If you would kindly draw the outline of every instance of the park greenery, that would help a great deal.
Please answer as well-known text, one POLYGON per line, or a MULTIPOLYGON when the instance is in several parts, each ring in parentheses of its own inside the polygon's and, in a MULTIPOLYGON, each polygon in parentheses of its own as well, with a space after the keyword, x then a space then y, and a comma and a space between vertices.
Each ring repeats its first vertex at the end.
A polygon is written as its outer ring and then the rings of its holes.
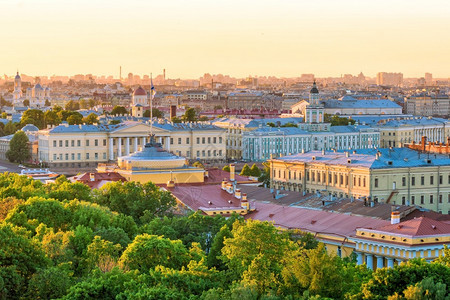
POLYGON ((160 189, 152 183, 121 182, 109 183, 96 191, 81 183, 72 183, 60 176, 54 183, 45 184, 17 174, 3 173, 0 177, 0 299, 260 299, 449 299, 450 265, 450 250, 446 249, 446 255, 430 263, 418 258, 390 269, 370 270, 364 266, 356 266, 354 257, 342 258, 328 253, 324 245, 316 241, 312 235, 296 231, 281 231, 271 223, 243 218, 239 215, 208 217, 196 211, 185 216, 177 209, 175 200, 171 193, 160 189))

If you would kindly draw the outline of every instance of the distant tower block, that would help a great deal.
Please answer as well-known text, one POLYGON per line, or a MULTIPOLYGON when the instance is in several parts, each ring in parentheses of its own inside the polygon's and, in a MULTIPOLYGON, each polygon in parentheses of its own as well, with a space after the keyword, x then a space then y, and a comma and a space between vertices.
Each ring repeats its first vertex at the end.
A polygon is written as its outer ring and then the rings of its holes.
POLYGON ((170 118, 173 119, 171 118, 176 117, 177 106, 175 105, 171 105, 170 108, 170 118))
POLYGON ((121 76, 122 71, 122 67, 120 65, 119 78, 121 82, 122 78, 122 74, 121 76))
POLYGON ((164 82, 166 79, 166 71, 167 70, 163 69, 163 76, 164 82))

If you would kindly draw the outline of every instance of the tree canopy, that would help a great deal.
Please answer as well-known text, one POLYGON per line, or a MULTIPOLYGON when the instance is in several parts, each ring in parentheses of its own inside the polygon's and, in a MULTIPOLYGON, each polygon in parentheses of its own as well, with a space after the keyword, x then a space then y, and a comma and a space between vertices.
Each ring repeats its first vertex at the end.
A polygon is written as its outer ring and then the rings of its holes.
POLYGON ((19 131, 14 134, 14 135, 10 142, 10 149, 6 152, 6 156, 9 161, 14 162, 22 163, 26 161, 30 160, 31 157, 29 141, 28 136, 23 131, 19 131))
POLYGON ((125 107, 116 105, 117 106, 114 106, 111 112, 111 115, 124 115, 128 114, 128 112, 125 107))
POLYGON ((323 244, 317 241, 313 235, 296 230, 282 230, 270 222, 247 219, 234 214, 226 218, 220 215, 212 217, 196 212, 185 214, 175 210, 175 203, 172 195, 151 183, 139 184, 134 182, 106 184, 101 190, 92 190, 80 183, 73 183, 62 177, 48 185, 17 174, 1 173, 0 178, 0 299, 249 299, 448 299, 450 278, 449 249, 445 249, 445 255, 430 263, 422 259, 414 259, 390 269, 383 268, 372 271, 364 265, 357 266, 354 257, 341 258, 328 252, 323 244))

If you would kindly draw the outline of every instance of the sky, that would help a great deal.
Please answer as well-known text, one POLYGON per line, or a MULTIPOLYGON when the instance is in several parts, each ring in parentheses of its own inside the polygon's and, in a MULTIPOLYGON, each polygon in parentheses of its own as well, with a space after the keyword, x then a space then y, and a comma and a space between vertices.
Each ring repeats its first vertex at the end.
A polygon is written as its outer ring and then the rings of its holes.
POLYGON ((433 73, 434 78, 450 78, 450 0, 312 0, 308 1, 300 0, 125 0, 0 0, 0 74, 14 74, 17 70, 28 75, 62 75, 87 74, 119 76, 119 66, 122 66, 122 77, 130 72, 137 75, 160 74, 165 67, 168 78, 198 78, 205 73, 216 74, 220 73, 238 77, 253 75, 263 76, 294 77, 313 72, 317 77, 339 76, 343 74, 363 74, 373 77, 379 72, 403 72, 405 77, 423 77, 425 72, 433 73))

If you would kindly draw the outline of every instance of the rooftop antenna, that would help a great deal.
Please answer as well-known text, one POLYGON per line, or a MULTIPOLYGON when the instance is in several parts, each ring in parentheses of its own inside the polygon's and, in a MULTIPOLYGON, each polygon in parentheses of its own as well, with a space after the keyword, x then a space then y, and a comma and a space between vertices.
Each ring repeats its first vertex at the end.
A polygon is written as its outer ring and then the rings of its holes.
POLYGON ((149 98, 150 104, 150 137, 150 142, 153 142, 153 118, 152 107, 152 103, 154 92, 154 86, 152 80, 152 73, 150 73, 151 80, 150 85, 150 100, 149 98))

